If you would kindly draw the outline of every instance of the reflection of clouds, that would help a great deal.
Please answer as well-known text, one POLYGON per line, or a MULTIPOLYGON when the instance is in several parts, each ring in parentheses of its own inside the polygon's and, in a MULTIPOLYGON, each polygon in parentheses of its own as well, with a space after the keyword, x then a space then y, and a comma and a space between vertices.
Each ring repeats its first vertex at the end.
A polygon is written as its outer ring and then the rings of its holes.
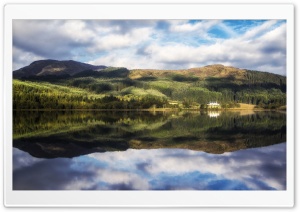
POLYGON ((106 165, 90 157, 84 156, 72 159, 61 158, 45 160, 41 159, 35 159, 28 154, 14 148, 14 162, 13 185, 14 190, 78 190, 101 189, 140 189, 145 190, 149 189, 148 182, 143 179, 138 175, 133 173, 106 167, 106 165))
POLYGON ((208 154, 208 153, 177 149, 141 150, 129 150, 125 152, 110 152, 103 154, 91 154, 90 157, 94 157, 99 160, 104 161, 112 166, 116 166, 120 161, 123 165, 125 160, 126 162, 126 167, 134 172, 141 172, 153 178, 163 173, 167 173, 172 176, 180 176, 187 173, 196 172, 203 175, 207 174, 211 174, 210 179, 214 178, 221 181, 226 180, 244 183, 239 187, 246 187, 250 189, 285 189, 286 185, 286 162, 285 158, 286 154, 285 148, 285 143, 280 144, 267 147, 244 150, 230 153, 225 153, 221 155, 208 154), (130 155, 130 160, 125 159, 130 155))
POLYGON ((86 184, 84 187, 86 188, 91 186, 90 182, 93 178, 94 173, 87 171, 83 171, 72 169, 72 159, 52 159, 48 160, 42 160, 32 164, 31 166, 21 167, 13 172, 13 188, 16 190, 49 190, 72 189, 77 189, 80 184, 86 184), (73 185, 71 189, 71 185, 73 185))
POLYGON ((115 189, 121 189, 118 187, 124 187, 128 189, 133 189, 148 190, 149 188, 148 182, 144 179, 139 176, 139 175, 129 172, 113 170, 98 170, 97 173, 97 178, 98 180, 106 183, 113 187, 115 189))
POLYGON ((13 170, 15 170, 28 166, 30 166, 37 162, 44 160, 45 159, 36 158, 28 156, 30 155, 26 152, 24 152, 16 148, 13 148, 13 170))
POLYGON ((245 190, 249 189, 260 190, 278 189, 281 190, 286 188, 286 144, 283 143, 267 147, 243 150, 235 152, 218 155, 188 150, 176 149, 134 150, 130 149, 123 152, 116 152, 96 153, 72 159, 63 159, 41 160, 32 163, 28 163, 22 168, 20 161, 30 161, 29 155, 22 154, 18 151, 14 152, 14 166, 19 167, 14 172, 14 189, 21 189, 112 189, 123 190, 138 189, 142 190, 157 189, 162 190, 173 189, 222 190, 245 190))

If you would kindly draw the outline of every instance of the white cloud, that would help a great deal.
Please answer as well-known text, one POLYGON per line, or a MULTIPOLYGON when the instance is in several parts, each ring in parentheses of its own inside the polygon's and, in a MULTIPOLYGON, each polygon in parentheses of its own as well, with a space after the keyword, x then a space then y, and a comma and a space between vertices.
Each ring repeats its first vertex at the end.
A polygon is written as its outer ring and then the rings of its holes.
POLYGON ((260 35, 270 30, 273 25, 277 23, 277 21, 275 20, 271 20, 269 21, 268 21, 251 29, 245 33, 242 37, 242 39, 248 39, 255 38, 255 37, 260 35))
POLYGON ((144 41, 148 40, 150 38, 151 30, 150 28, 141 28, 133 30, 126 34, 110 34, 100 37, 95 38, 95 44, 88 49, 93 52, 98 51, 106 50, 109 51, 113 51, 120 48, 128 47, 137 45, 144 41))
POLYGON ((262 36, 261 39, 276 41, 278 41, 279 38, 281 38, 281 43, 284 39, 285 41, 286 35, 286 24, 284 23, 270 31, 269 31, 262 36))
MULTIPOLYGON (((33 55, 32 59, 28 56, 26 64, 27 65, 39 58, 56 59, 60 60, 71 59, 75 51, 82 45, 87 45, 83 41, 83 37, 87 34, 79 35, 83 33, 78 30, 83 27, 79 23, 70 22, 67 27, 63 27, 66 25, 67 21, 65 22, 61 20, 54 20, 50 21, 44 20, 13 20, 13 47, 20 50, 26 54, 26 55, 33 55), (74 30, 73 35, 69 30, 74 30), (76 26, 73 26, 78 24, 76 32, 76 26)), ((14 63, 20 59, 17 59, 22 55, 13 52, 14 63)), ((16 65, 14 64, 14 68, 16 65)))
POLYGON ((91 29, 87 28, 86 24, 84 21, 80 20, 67 20, 69 21, 65 21, 57 30, 58 30, 67 37, 75 42, 87 42, 94 38, 96 36, 95 34, 91 29))
POLYGON ((44 59, 46 59, 42 57, 35 54, 34 53, 25 51, 16 47, 13 47, 13 60, 14 58, 13 66, 13 70, 16 70, 25 66, 29 65, 29 61, 34 61, 44 59))
POLYGON ((171 25, 170 30, 172 32, 204 32, 211 28, 213 26, 219 23, 221 21, 217 20, 211 20, 194 23, 190 23, 187 21, 182 21, 178 20, 180 21, 170 21, 171 25))
POLYGON ((175 62, 182 61, 191 62, 199 60, 196 56, 199 52, 199 48, 196 48, 187 46, 180 44, 171 45, 165 46, 160 46, 155 44, 146 48, 145 52, 152 55, 152 57, 156 59, 156 61, 167 62, 175 62))
POLYGON ((217 26, 225 32, 232 37, 234 37, 238 36, 237 32, 236 32, 232 29, 223 23, 221 21, 217 26))
POLYGON ((100 57, 95 60, 88 61, 89 65, 90 64, 98 65, 101 64, 118 67, 125 67, 131 69, 135 69, 142 68, 144 69, 156 67, 154 68, 164 68, 165 66, 157 61, 153 60, 150 55, 143 55, 143 56, 135 54, 135 50, 129 51, 124 50, 126 51, 114 52, 111 53, 106 56, 100 57))

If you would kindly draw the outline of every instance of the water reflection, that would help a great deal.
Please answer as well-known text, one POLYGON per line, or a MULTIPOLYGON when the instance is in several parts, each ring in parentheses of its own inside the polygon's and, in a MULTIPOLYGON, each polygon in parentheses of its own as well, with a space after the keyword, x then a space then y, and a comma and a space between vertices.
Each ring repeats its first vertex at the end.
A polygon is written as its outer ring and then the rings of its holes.
POLYGON ((14 148, 14 169, 13 188, 16 190, 63 190, 67 189, 78 190, 172 190, 174 189, 185 190, 286 190, 286 144, 282 143, 266 147, 243 150, 219 155, 189 150, 175 149, 135 150, 131 149, 121 152, 115 152, 95 153, 70 159, 60 158, 48 160, 44 159, 34 159, 29 154, 14 148))
POLYGON ((221 115, 219 114, 222 112, 216 111, 208 111, 208 116, 211 118, 215 118, 221 115))
POLYGON ((14 113, 13 126, 13 144, 14 148, 13 157, 13 189, 18 190, 165 190, 177 189, 182 190, 286 190, 286 117, 285 113, 269 112, 224 112, 217 114, 217 118, 210 118, 208 112, 158 112, 154 113, 144 112, 115 112, 18 112, 14 113))
POLYGON ((141 149, 174 148, 187 149, 201 151, 218 154, 249 148, 265 146, 280 143, 286 141, 286 127, 285 114, 269 112, 254 113, 242 116, 238 113, 222 113, 216 118, 211 118, 205 113, 159 113, 153 114, 145 112, 138 113, 130 112, 125 113, 121 112, 103 113, 75 113, 61 113, 16 114, 14 117, 14 137, 13 146, 28 152, 33 156, 43 158, 69 157, 69 158, 96 152, 117 151, 124 151, 128 149, 141 149))

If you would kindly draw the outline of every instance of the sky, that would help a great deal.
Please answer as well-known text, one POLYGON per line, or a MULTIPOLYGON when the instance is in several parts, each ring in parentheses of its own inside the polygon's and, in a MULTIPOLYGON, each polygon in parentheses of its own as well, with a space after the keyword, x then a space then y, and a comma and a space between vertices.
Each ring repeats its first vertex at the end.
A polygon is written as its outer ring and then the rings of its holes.
POLYGON ((27 153, 14 148, 13 155, 14 182, 13 183, 14 189, 21 190, 132 190, 167 190, 171 189, 182 190, 286 190, 286 143, 282 143, 265 147, 241 150, 234 152, 227 152, 223 154, 211 154, 203 152, 184 149, 145 149, 141 150, 129 149, 125 151, 116 151, 101 153, 95 153, 73 158, 58 158, 49 160, 45 159, 34 158, 27 153))
POLYGON ((129 69, 184 69, 215 64, 220 64, 245 69, 262 71, 286 75, 286 20, 280 20, 13 20, 13 71, 26 66, 34 61, 43 59, 74 60, 91 64, 119 67, 125 67, 129 69))

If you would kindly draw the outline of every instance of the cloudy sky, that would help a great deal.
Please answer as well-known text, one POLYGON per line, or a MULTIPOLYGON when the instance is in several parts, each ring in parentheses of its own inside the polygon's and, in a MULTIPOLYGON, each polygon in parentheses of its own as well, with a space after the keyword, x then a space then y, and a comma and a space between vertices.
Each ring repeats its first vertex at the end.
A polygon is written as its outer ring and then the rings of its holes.
POLYGON ((137 150, 131 149, 121 152, 116 151, 112 152, 98 153, 72 158, 58 158, 49 160, 34 158, 27 153, 14 148, 13 155, 13 181, 14 189, 21 190, 101 190, 167 190, 171 189, 186 190, 286 190, 286 143, 282 143, 265 147, 242 150, 220 154, 211 154, 189 150, 179 149, 167 149, 137 150))
POLYGON ((36 60, 44 59, 73 60, 99 65, 126 67, 130 69, 139 68, 166 69, 182 69, 194 67, 199 67, 216 63, 254 70, 264 71, 286 75, 286 22, 282 20, 13 20, 13 70, 17 69, 27 65, 36 60))

